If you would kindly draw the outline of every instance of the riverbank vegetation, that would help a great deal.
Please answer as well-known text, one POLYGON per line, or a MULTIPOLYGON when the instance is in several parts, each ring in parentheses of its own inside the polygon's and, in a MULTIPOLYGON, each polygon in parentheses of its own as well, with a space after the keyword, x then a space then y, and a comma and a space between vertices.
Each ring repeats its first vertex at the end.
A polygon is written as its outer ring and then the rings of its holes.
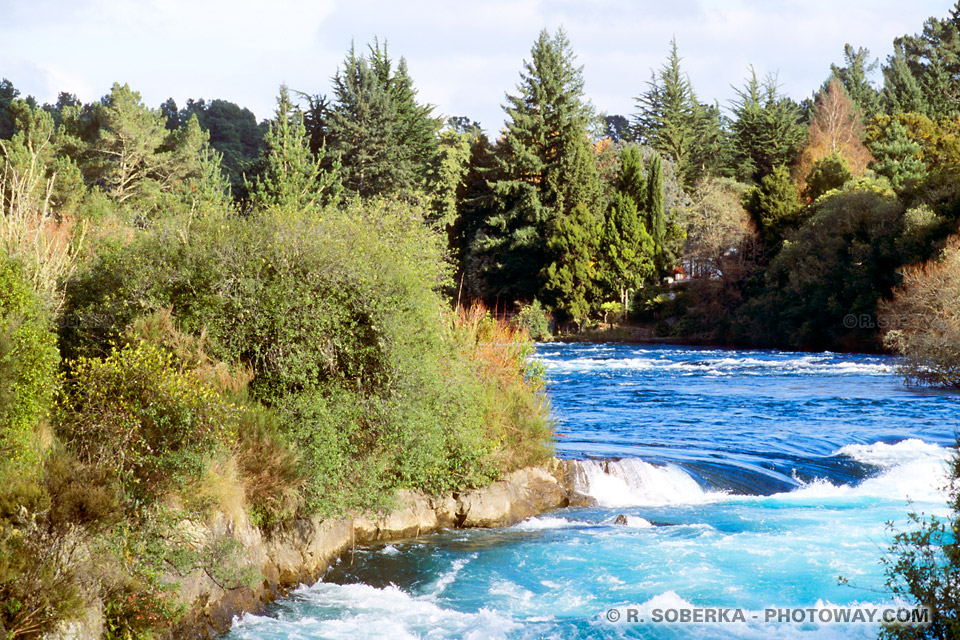
POLYGON ((0 636, 36 638, 96 599, 102 602, 109 638, 150 637, 183 615, 176 580, 198 567, 212 567, 223 584, 246 584, 258 578, 238 562, 229 538, 188 545, 182 523, 219 514, 244 514, 269 531, 296 517, 384 509, 398 487, 443 492, 481 485, 548 455, 551 435, 540 367, 529 359, 532 341, 594 325, 638 322, 661 337, 790 348, 880 348, 884 322, 895 326, 886 344, 907 354, 911 379, 956 385, 955 276, 959 204, 958 4, 946 19, 930 18, 919 35, 899 38, 876 87, 869 51, 848 46, 809 99, 799 104, 781 93, 776 77, 759 78, 752 69, 727 107, 702 101, 686 76, 676 41, 627 116, 599 113, 586 97, 581 67, 564 32, 540 33, 506 101, 506 125, 490 136, 466 115, 444 119, 418 99, 410 69, 380 42, 346 52, 328 95, 280 88, 274 117, 259 123, 250 111, 220 99, 148 107, 133 88, 118 83, 95 104, 62 93, 55 104, 39 105, 4 79, 0 90, 0 636))

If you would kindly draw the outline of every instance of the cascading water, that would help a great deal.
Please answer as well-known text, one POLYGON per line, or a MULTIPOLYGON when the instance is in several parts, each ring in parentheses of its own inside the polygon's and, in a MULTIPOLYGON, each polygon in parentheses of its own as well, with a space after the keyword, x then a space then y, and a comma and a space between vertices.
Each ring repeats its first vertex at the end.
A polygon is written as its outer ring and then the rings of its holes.
POLYGON ((261 638, 620 638, 873 638, 879 628, 877 622, 821 623, 753 619, 719 624, 652 623, 654 610, 719 607, 759 613, 769 608, 803 608, 816 612, 888 606, 880 557, 890 540, 887 520, 904 527, 908 510, 945 515, 945 463, 954 444, 960 398, 956 394, 904 387, 895 374, 894 361, 887 357, 603 345, 543 345, 539 353, 546 365, 557 423, 559 456, 576 459, 575 488, 597 504, 549 513, 506 529, 458 531, 362 550, 329 571, 325 582, 298 590, 263 616, 247 615, 234 626, 230 640, 261 638), (609 610, 645 617, 646 623, 609 622, 609 610))

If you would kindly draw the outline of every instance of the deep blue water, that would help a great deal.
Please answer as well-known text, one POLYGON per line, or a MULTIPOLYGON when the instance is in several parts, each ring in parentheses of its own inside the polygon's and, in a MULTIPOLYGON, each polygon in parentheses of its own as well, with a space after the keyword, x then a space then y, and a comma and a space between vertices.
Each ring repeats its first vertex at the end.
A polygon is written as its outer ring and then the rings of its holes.
POLYGON ((228 637, 232 640, 259 638, 775 638, 874 638, 877 624, 780 623, 757 620, 724 624, 672 624, 652 622, 652 611, 701 607, 739 608, 748 612, 790 607, 879 606, 888 604, 880 558, 891 539, 886 520, 905 525, 908 510, 945 514, 943 464, 957 438, 960 395, 904 386, 890 357, 615 345, 548 345, 539 347, 539 357, 546 363, 558 437, 556 449, 559 456, 586 460, 579 484, 599 505, 560 510, 499 531, 453 531, 406 542, 359 550, 330 570, 325 582, 298 590, 264 616, 244 616, 228 637), (628 611, 635 610, 645 623, 626 623, 628 611), (622 616, 615 625, 606 619, 611 608, 622 616), (613 523, 620 514, 627 516, 627 526, 613 523), (618 458, 608 465, 590 460, 618 458), (855 586, 837 584, 842 575, 855 586))

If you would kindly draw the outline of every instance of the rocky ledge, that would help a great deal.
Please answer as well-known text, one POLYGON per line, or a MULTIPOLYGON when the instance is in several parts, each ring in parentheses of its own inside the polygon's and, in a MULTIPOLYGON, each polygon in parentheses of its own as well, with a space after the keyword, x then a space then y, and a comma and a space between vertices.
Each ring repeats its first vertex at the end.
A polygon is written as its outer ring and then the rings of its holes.
MULTIPOLYGON (((283 595, 297 585, 314 583, 345 552, 359 545, 414 537, 452 528, 487 528, 509 526, 535 515, 580 502, 580 497, 572 490, 576 464, 554 458, 543 465, 518 470, 484 488, 437 497, 414 491, 399 491, 396 508, 383 516, 333 519, 298 519, 281 530, 270 533, 263 532, 244 518, 217 517, 212 523, 185 523, 192 541, 200 548, 209 540, 228 536, 237 542, 242 550, 239 562, 263 576, 253 586, 223 580, 217 571, 208 569, 197 571, 180 580, 180 598, 188 607, 188 614, 167 636, 172 639, 200 639, 211 638, 229 629, 234 617, 244 613, 261 611, 266 603, 283 595)), ((59 640, 98 640, 104 633, 99 607, 94 607, 84 619, 65 624, 55 636, 59 640)))

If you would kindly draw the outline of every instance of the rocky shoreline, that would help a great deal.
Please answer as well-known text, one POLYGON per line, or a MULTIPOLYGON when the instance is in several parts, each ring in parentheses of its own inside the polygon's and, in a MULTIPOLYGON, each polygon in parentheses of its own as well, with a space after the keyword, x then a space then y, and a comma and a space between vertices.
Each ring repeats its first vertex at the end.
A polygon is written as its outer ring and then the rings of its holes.
MULTIPOLYGON (((165 635, 171 640, 208 639, 227 631, 235 617, 244 613, 261 611, 267 603, 284 595, 297 586, 316 582, 341 555, 359 545, 410 538, 453 528, 488 528, 510 526, 532 516, 584 501, 573 489, 577 463, 553 458, 544 464, 515 471, 484 488, 437 497, 411 491, 400 491, 397 497, 397 507, 383 516, 330 519, 313 518, 296 520, 281 530, 267 533, 252 525, 245 516, 237 520, 220 514, 212 523, 182 523, 197 546, 201 546, 209 539, 226 536, 236 541, 242 550, 239 560, 246 568, 258 569, 262 578, 253 586, 226 583, 213 571, 202 569, 180 579, 180 600, 188 605, 188 614, 165 635)), ((83 619, 64 624, 51 640, 97 640, 103 636, 103 617, 99 606, 93 606, 83 619)))

